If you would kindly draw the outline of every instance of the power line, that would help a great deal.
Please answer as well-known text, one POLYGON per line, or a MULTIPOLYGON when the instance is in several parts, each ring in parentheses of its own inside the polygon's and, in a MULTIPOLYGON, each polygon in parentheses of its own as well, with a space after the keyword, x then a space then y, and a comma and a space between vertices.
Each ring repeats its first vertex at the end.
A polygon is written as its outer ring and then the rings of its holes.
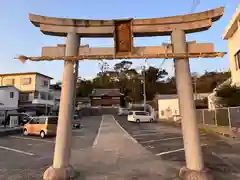
POLYGON ((193 13, 196 9, 199 4, 200 4, 200 0, 193 0, 193 2, 191 8, 191 12, 189 13, 193 13))

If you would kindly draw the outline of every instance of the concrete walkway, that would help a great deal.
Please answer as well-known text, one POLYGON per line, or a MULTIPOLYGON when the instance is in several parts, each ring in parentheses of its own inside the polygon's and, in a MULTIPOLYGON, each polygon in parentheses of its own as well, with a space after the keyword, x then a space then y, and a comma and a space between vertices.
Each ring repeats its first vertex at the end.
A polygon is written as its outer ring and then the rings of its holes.
POLYGON ((79 151, 73 150, 72 153, 71 163, 76 169, 81 176, 77 179, 96 180, 147 180, 145 179, 152 180, 173 180, 177 179, 178 173, 181 165, 172 162, 166 161, 162 161, 135 141, 123 128, 115 121, 113 117, 109 115, 104 115, 99 130, 99 132, 94 142, 93 147, 86 150, 79 151))

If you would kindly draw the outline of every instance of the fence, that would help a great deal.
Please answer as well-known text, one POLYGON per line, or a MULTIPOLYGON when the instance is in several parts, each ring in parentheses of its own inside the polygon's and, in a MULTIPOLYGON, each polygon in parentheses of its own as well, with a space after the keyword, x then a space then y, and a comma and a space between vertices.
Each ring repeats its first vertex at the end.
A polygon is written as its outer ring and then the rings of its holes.
POLYGON ((229 107, 227 108, 218 108, 213 110, 207 109, 197 109, 197 119, 199 124, 210 125, 220 126, 223 127, 228 127, 231 129, 236 129, 240 128, 240 107, 229 107))

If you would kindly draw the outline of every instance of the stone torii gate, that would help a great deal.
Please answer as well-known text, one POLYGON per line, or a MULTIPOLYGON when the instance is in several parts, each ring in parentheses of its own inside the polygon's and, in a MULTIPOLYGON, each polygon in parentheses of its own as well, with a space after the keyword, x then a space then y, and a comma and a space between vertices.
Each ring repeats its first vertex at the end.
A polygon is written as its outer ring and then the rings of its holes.
POLYGON ((160 58, 174 59, 177 90, 179 97, 180 112, 182 120, 182 128, 186 161, 185 179, 201 179, 203 178, 208 179, 204 167, 197 123, 195 107, 193 96, 192 83, 189 64, 189 58, 205 58, 222 57, 226 53, 218 52, 214 52, 213 43, 206 43, 186 42, 186 34, 204 31, 209 29, 214 21, 219 20, 223 14, 224 8, 220 7, 215 9, 199 13, 168 17, 163 18, 143 19, 100 20, 70 19, 49 17, 32 14, 29 15, 30 21, 37 27, 39 27, 42 33, 48 35, 66 37, 66 43, 55 47, 43 47, 41 57, 33 57, 21 56, 17 57, 23 62, 27 60, 36 61, 41 61, 64 60, 64 67, 58 127, 57 132, 53 165, 44 172, 44 179, 58 180, 59 179, 70 179, 70 166, 69 161, 71 149, 71 125, 75 84, 77 73, 75 70, 78 65, 78 61, 87 59, 92 60, 106 59, 111 60, 117 59, 160 58), (166 46, 135 47, 133 41, 133 37, 162 36, 171 35, 171 43, 166 46), (87 46, 80 46, 80 39, 84 37, 89 37, 93 38, 102 37, 114 37, 115 46, 108 48, 91 48, 87 46))

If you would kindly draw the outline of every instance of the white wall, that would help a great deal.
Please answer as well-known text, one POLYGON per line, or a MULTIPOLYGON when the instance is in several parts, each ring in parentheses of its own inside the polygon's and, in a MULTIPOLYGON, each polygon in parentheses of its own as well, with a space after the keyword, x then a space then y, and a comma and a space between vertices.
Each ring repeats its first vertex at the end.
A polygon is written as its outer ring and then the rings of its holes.
POLYGON ((230 61, 230 67, 231 71, 232 79, 233 84, 240 85, 240 69, 237 68, 236 60, 235 59, 235 55, 240 49, 240 28, 239 26, 237 30, 232 37, 228 39, 228 45, 229 49, 228 54, 230 61))
POLYGON ((2 107, 18 107, 19 93, 19 91, 13 87, 8 87, 6 88, 0 88, 0 103, 4 104, 5 105, 0 105, 2 107), (14 94, 13 98, 10 97, 10 93, 13 92, 14 94))
POLYGON ((36 75, 36 91, 45 92, 49 92, 50 83, 50 79, 46 77, 38 75, 36 75), (48 85, 46 86, 43 85, 43 81, 47 81, 48 83, 48 85))
POLYGON ((172 99, 159 99, 158 102, 158 115, 160 116, 158 116, 161 120, 161 118, 164 119, 172 118, 174 114, 175 115, 179 115, 179 109, 178 98, 174 98, 172 99))

